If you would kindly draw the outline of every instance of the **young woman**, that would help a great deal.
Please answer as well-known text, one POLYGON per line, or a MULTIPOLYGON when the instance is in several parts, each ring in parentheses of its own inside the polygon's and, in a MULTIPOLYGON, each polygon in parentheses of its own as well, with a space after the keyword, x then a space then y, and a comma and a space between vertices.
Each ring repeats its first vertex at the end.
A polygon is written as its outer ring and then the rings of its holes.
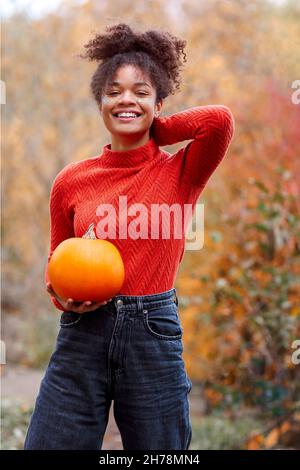
POLYGON ((163 118, 159 117, 164 99, 179 86, 179 70, 186 42, 161 31, 134 32, 128 25, 123 23, 106 28, 106 34, 98 35, 86 45, 87 53, 81 57, 101 61, 92 79, 91 88, 105 125, 111 136, 111 143, 104 146, 100 155, 69 164, 60 171, 54 181, 50 195, 51 241, 49 260, 56 246, 65 239, 72 237, 108 238, 120 251, 124 262, 126 275, 121 291, 114 297, 101 304, 87 299, 83 302, 63 301, 53 291, 46 272, 47 289, 55 306, 62 311, 56 347, 43 378, 25 441, 25 449, 101 449, 112 400, 115 419, 120 432, 124 449, 160 450, 165 449, 189 449, 192 434, 188 395, 192 387, 183 359, 182 327, 178 313, 178 302, 174 283, 185 245, 184 236, 174 238, 174 224, 170 224, 170 236, 162 236, 162 227, 168 225, 168 211, 175 205, 183 210, 185 204, 195 205, 210 176, 225 155, 234 131, 234 119, 228 107, 220 105, 197 106, 163 118), (158 148, 185 140, 193 140, 173 155, 158 148), (106 234, 100 222, 108 203, 119 216, 108 219, 106 234), (151 213, 159 205, 163 205, 162 219, 155 223, 151 213), (124 235, 124 219, 128 230, 124 235))

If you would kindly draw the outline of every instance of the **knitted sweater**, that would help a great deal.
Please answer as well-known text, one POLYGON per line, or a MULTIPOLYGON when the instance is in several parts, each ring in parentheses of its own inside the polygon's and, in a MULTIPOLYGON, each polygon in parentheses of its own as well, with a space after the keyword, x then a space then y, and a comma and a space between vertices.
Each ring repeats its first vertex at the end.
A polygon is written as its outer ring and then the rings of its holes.
MULTIPOLYGON (((53 182, 50 194, 50 248, 48 263, 57 245, 69 237, 84 237, 92 223, 95 237, 108 239, 119 249, 125 266, 125 281, 118 295, 144 295, 162 292, 173 288, 177 272, 184 253, 186 226, 182 228, 183 236, 178 238, 174 237, 174 224, 170 223, 170 236, 162 237, 162 218, 159 219, 159 236, 153 237, 151 233, 151 211, 155 204, 167 204, 169 208, 174 204, 179 204, 183 212, 184 204, 190 204, 194 214, 195 205, 208 180, 225 155, 234 133, 235 125, 233 115, 228 107, 221 105, 208 105, 193 107, 166 117, 154 118, 150 131, 150 138, 145 145, 126 151, 111 151, 111 143, 104 146, 100 155, 67 164, 57 175, 53 182), (106 236, 96 228, 105 215, 98 208, 110 203, 115 210, 115 230, 108 231, 106 236), (140 225, 149 226, 148 237, 133 235, 134 229, 124 235, 124 227, 129 227, 140 214, 140 225), (189 143, 172 155, 158 147, 193 139, 189 143), (142 212, 130 212, 131 204, 140 204, 134 208, 142 208, 142 212), (121 230, 120 224, 123 214, 125 222, 121 230), (120 196, 123 202, 122 209, 120 205, 120 196), (148 217, 143 211, 147 207, 148 217)), ((55 298, 51 297, 53 304, 60 310, 65 310, 55 298)), ((49 279, 46 265, 45 280, 49 279)))

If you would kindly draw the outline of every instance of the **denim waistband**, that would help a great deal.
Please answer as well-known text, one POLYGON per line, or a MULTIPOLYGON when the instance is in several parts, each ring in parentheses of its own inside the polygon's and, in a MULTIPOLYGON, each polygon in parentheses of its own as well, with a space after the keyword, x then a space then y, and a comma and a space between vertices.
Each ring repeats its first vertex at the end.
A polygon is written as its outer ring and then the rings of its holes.
POLYGON ((125 307, 129 309, 139 309, 143 308, 148 309, 152 307, 159 308, 174 303, 178 306, 178 300, 175 287, 170 290, 154 294, 143 295, 139 296, 131 295, 117 295, 113 297, 112 301, 108 302, 107 307, 113 304, 117 307, 125 307))

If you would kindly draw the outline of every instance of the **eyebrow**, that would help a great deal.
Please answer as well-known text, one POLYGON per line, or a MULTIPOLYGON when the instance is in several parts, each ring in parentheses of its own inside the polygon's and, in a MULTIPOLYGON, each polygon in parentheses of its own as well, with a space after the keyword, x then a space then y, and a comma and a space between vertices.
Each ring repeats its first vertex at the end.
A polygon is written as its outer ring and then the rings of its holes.
MULTIPOLYGON (((135 85, 145 85, 149 87, 151 86, 146 82, 141 81, 139 82, 135 82, 134 86, 135 85)), ((117 81, 111 81, 113 82, 108 82, 108 86, 112 86, 114 85, 118 86, 121 84, 117 81)))

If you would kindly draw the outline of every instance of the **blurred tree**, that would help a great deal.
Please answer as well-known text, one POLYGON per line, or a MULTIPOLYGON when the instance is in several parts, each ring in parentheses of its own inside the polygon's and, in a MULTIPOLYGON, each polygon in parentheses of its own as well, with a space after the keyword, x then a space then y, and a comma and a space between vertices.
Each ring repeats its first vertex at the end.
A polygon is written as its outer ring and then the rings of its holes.
MULTIPOLYGON (((49 194, 54 177, 68 163, 99 154, 109 137, 90 93, 89 84, 95 65, 77 59, 76 55, 95 31, 104 30, 105 25, 123 21, 142 29, 162 28, 187 39, 187 65, 183 71, 181 92, 167 99, 162 112, 166 115, 192 106, 218 103, 230 106, 236 121, 236 133, 229 152, 199 199, 205 206, 205 246, 200 252, 186 252, 180 267, 176 284, 180 301, 180 310, 184 331, 184 351, 188 371, 194 381, 201 381, 205 386, 207 405, 251 403, 269 408, 271 413, 280 413, 289 408, 297 392, 296 369, 290 365, 290 341, 299 332, 297 302, 300 296, 298 279, 299 273, 298 230, 300 169, 299 164, 299 134, 300 108, 291 102, 291 83, 298 78, 300 23, 299 2, 289 1, 279 7, 269 1, 236 0, 201 2, 197 0, 100 2, 93 0, 81 4, 65 0, 60 9, 39 19, 32 19, 24 11, 3 21, 3 79, 6 83, 7 97, 4 109, 3 166, 3 210, 2 229, 3 251, 3 306, 5 312, 17 314, 5 316, 7 337, 16 343, 7 354, 30 365, 47 356, 45 348, 34 353, 33 341, 38 348, 43 339, 35 317, 47 317, 54 309, 45 291, 43 275, 49 247, 49 194), (31 335, 20 328, 17 319, 28 324, 26 331, 34 331, 31 335)), ((165 149, 172 152, 186 144, 180 143, 165 149)), ((51 331, 50 324, 40 319, 47 330, 51 331)))

